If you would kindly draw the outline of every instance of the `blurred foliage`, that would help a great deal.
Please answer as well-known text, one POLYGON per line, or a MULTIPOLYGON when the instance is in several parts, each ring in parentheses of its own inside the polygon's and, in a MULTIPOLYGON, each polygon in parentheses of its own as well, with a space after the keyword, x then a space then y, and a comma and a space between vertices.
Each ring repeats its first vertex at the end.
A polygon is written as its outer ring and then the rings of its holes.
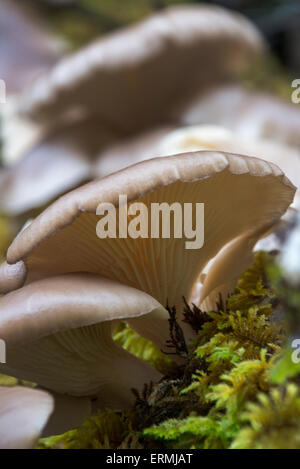
POLYGON ((289 449, 300 449, 300 399, 298 386, 291 383, 281 389, 273 389, 269 395, 263 394, 258 394, 257 403, 250 403, 246 406, 246 410, 242 416, 242 420, 248 423, 248 426, 240 431, 232 445, 232 449, 276 449, 280 448, 289 449))
POLYGON ((106 449, 113 448, 128 449, 133 446, 137 448, 139 447, 132 428, 131 414, 127 413, 115 412, 111 410, 98 412, 98 415, 89 419, 79 428, 68 432, 63 435, 42 439, 39 441, 38 449, 106 449))
MULTIPOLYGON (((260 25, 264 18, 274 14, 276 18, 284 18, 293 14, 294 2, 285 2, 285 7, 281 1, 250 1, 218 1, 182 0, 79 0, 59 2, 43 0, 30 0, 35 4, 42 5, 50 26, 54 28, 55 33, 65 40, 70 49, 75 49, 104 34, 142 19, 155 11, 168 6, 192 3, 220 4, 222 6, 240 10, 260 25), (283 13, 281 8, 285 8, 283 13)), ((281 63, 278 57, 269 52, 263 59, 246 70, 242 78, 248 87, 271 92, 290 101, 291 89, 291 80, 295 77, 281 63)), ((300 7, 298 13, 300 19, 300 7)))
POLYGON ((244 85, 251 89, 254 89, 258 91, 265 91, 269 93, 272 93, 290 102, 291 98, 291 83, 294 78, 294 75, 281 65, 278 59, 270 53, 267 53, 263 58, 263 59, 251 64, 251 68, 249 67, 243 74, 242 78, 244 85))
POLYGON ((17 386, 36 387, 36 384, 29 381, 23 380, 18 379, 13 377, 2 374, 0 374, 0 386, 5 386, 10 387, 17 386))
POLYGON ((189 3, 201 3, 214 4, 233 9, 247 16, 262 31, 275 54, 284 65, 298 72, 300 68, 300 55, 296 46, 299 37, 298 33, 300 25, 300 5, 299 0, 26 0, 43 7, 46 16, 58 33, 68 41, 72 48, 77 47, 97 36, 140 19, 153 12, 167 6, 189 3))
POLYGON ((14 236, 13 222, 12 220, 2 216, 0 216, 0 262, 2 262, 5 258, 7 249, 12 241, 14 236))
POLYGON ((44 8, 46 14, 49 22, 54 28, 60 36, 64 38, 69 43, 72 48, 76 48, 96 37, 103 34, 139 20, 157 10, 167 6, 185 3, 193 3, 193 0, 122 0, 80 0, 76 1, 66 1, 61 3, 48 1, 34 2, 41 3, 44 8))

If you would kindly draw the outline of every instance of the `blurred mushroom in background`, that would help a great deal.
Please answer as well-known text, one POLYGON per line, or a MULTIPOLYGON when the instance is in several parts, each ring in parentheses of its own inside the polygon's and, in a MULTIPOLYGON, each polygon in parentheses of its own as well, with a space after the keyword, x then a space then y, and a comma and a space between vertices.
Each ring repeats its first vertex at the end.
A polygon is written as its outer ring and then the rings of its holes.
MULTIPOLYGON (((164 156, 187 152, 203 150, 214 150, 259 157, 278 165, 298 189, 300 188, 300 151, 298 147, 285 144, 272 138, 253 138, 217 125, 196 125, 184 127, 172 127, 162 126, 122 141, 110 146, 99 155, 95 163, 93 173, 100 178, 106 176, 112 171, 116 171, 130 165, 153 157, 164 156)), ((297 190, 294 206, 300 208, 300 194, 297 190)), ((292 134, 296 139, 296 131, 292 134)))
POLYGON ((54 405, 52 396, 44 391, 22 387, 0 387, 0 449, 27 449, 34 448, 49 418, 53 411, 54 405))
POLYGON ((55 37, 45 19, 34 5, 28 2, 21 2, 14 0, 0 0, 0 78, 5 83, 6 95, 5 103, 0 106, 0 125, 2 144, 2 159, 8 164, 12 164, 28 148, 36 142, 40 134, 40 128, 31 122, 18 116, 16 110, 16 103, 21 92, 26 92, 27 88, 42 74, 48 71, 62 56, 66 49, 66 45, 55 37))
MULTIPOLYGON (((33 122, 41 131, 32 146, 26 144, 21 161, 4 173, 0 186, 0 213, 17 215, 41 205, 92 177, 88 172, 88 166, 103 149, 123 138, 129 137, 160 124, 170 126, 179 121, 175 112, 200 91, 204 92, 212 83, 219 84, 237 77, 245 67, 263 53, 265 46, 260 34, 248 21, 239 15, 217 7, 202 5, 191 5, 166 9, 139 23, 103 37, 61 61, 49 72, 40 77, 31 87, 27 87, 19 101, 19 117, 33 122), (42 171, 54 175, 45 183, 32 187, 32 161, 38 169, 38 178, 43 181, 42 171), (101 137, 108 132, 112 135, 110 140, 101 137), (69 168, 74 153, 74 169, 69 168), (96 143, 90 151, 90 140, 96 143), (15 196, 22 191, 22 197, 15 196)), ((15 160, 17 155, 11 155, 9 159, 15 160)))

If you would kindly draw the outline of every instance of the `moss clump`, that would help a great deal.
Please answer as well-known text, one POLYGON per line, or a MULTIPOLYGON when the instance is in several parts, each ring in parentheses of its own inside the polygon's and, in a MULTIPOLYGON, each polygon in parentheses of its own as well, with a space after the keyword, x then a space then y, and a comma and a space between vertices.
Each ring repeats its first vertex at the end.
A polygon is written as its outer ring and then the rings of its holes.
POLYGON ((260 393, 257 397, 257 403, 248 403, 246 412, 241 417, 248 425, 240 431, 230 447, 237 449, 300 449, 300 399, 298 386, 291 383, 280 389, 272 389, 269 395, 260 393))
POLYGON ((180 344, 175 342, 180 335, 174 309, 170 308, 170 322, 178 334, 172 334, 169 343, 183 358, 183 364, 175 369, 170 367, 163 354, 154 348, 151 343, 141 338, 125 324, 119 325, 115 332, 115 340, 135 355, 166 371, 164 379, 160 383, 146 386, 142 395, 136 393, 136 402, 132 409, 122 413, 116 410, 107 410, 89 419, 79 428, 60 436, 41 440, 39 448, 201 448, 207 449, 226 448, 300 448, 300 430, 299 365, 291 369, 290 349, 285 345, 290 329, 282 321, 280 312, 289 306, 279 270, 272 255, 261 252, 256 254, 254 265, 243 274, 239 280, 235 292, 228 299, 225 306, 220 305, 216 311, 203 314, 196 306, 191 308, 184 302, 185 320, 198 332, 197 339, 187 346, 181 336, 180 344))
POLYGON ((138 447, 138 439, 133 430, 134 423, 133 414, 129 413, 123 413, 110 410, 106 410, 98 413, 96 417, 89 418, 83 425, 76 429, 59 436, 54 436, 49 438, 41 439, 38 446, 39 449, 105 449, 118 448, 122 449, 138 447))

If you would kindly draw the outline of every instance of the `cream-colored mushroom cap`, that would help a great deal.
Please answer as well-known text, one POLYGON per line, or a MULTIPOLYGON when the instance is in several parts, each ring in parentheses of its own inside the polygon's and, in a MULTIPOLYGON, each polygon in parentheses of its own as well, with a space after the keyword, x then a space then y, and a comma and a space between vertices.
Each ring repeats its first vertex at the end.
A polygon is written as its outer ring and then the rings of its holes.
MULTIPOLYGON (((87 271, 145 291, 155 298, 163 305, 182 305, 182 295, 188 300, 194 283, 205 266, 227 243, 241 235, 252 234, 277 222, 291 204, 295 191, 294 187, 277 166, 256 158, 216 152, 194 152, 148 160, 86 185, 62 197, 40 215, 17 237, 8 250, 7 260, 11 265, 23 259, 28 270, 27 282, 40 278, 65 273, 87 271), (116 206, 117 222, 120 211, 118 207, 120 193, 127 196, 129 214, 134 202, 142 202, 149 209, 142 222, 149 222, 149 235, 151 222, 148 218, 152 211, 152 204, 167 203, 171 205, 177 201, 184 210, 184 203, 190 203, 195 216, 195 204, 204 203, 204 246, 198 249, 186 249, 187 237, 182 232, 182 237, 175 237, 171 226, 170 237, 155 237, 98 238, 96 231, 100 216, 95 213, 100 203, 111 203, 116 206)), ((128 215, 127 223, 133 216, 128 215)), ((199 219, 198 226, 203 222, 199 219)))
POLYGON ((105 121, 124 129, 141 128, 148 124, 160 121, 188 97, 203 87, 237 74, 254 57, 260 54, 264 48, 262 38, 253 25, 240 15, 218 7, 193 5, 167 9, 138 24, 104 37, 62 61, 50 73, 38 80, 31 90, 24 93, 23 110, 31 117, 48 122, 59 119, 71 111, 78 110, 103 116, 105 121))
POLYGON ((64 394, 97 397, 102 406, 126 406, 134 400, 131 388, 141 390, 145 382, 160 379, 160 374, 149 365, 130 354, 113 342, 112 335, 112 328, 116 321, 127 320, 147 338, 163 346, 168 337, 168 313, 156 300, 145 293, 118 283, 89 274, 70 274, 62 276, 50 278, 35 282, 5 296, 0 299, 0 323, 1 337, 6 343, 6 363, 0 365, 0 369, 6 374, 33 381, 46 388, 64 394))
MULTIPOLYGON (((157 152, 160 156, 191 151, 202 150, 215 150, 241 154, 251 156, 260 157, 279 166, 296 187, 300 188, 300 149, 269 139, 251 139, 240 135, 223 127, 215 125, 198 125, 179 128, 164 136, 157 145, 157 152)), ((294 202, 300 207, 300 195, 298 191, 294 202)))
MULTIPOLYGON (((182 127, 161 126, 127 139, 123 140, 101 152, 94 166, 93 173, 97 176, 105 176, 111 173, 113 169, 116 171, 143 160, 153 158, 153 156, 164 156, 200 150, 214 150, 259 157, 278 165, 297 188, 300 188, 300 152, 298 148, 270 139, 255 139, 244 136, 227 128, 216 125, 206 125, 205 124, 182 127)), ((294 203, 300 206, 300 195, 298 190, 294 203)))
POLYGON ((29 449, 34 447, 46 424, 54 408, 53 399, 47 392, 23 387, 0 387, 0 449, 29 449))

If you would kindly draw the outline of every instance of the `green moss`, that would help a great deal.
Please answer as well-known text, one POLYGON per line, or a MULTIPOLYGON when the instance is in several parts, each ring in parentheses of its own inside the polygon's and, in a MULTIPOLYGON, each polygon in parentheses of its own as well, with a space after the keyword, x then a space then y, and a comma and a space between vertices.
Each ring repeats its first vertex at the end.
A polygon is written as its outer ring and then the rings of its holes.
MULTIPOLYGON (((142 395, 137 395, 135 406, 124 413, 112 409, 98 414, 77 429, 60 436, 41 440, 39 447, 44 448, 189 448, 299 448, 300 430, 299 365, 291 365, 291 350, 285 344, 287 335, 286 325, 277 319, 277 311, 288 308, 287 317, 291 316, 294 305, 290 300, 280 272, 271 255, 261 252, 256 254, 254 265, 241 276, 234 293, 227 301, 225 306, 204 315, 199 309, 188 310, 185 304, 186 319, 194 328, 198 324, 198 337, 183 356, 183 364, 170 376, 170 364, 164 355, 149 342, 139 336, 125 324, 121 324, 116 328, 114 338, 119 344, 138 357, 165 371, 165 379, 152 387, 147 385, 142 395)), ((176 323, 176 314, 171 320, 176 323)))
POLYGON ((209 417, 192 416, 182 420, 173 419, 165 421, 161 425, 153 427, 144 431, 144 436, 147 438, 151 438, 164 441, 168 448, 172 448, 176 449, 181 448, 194 449, 218 449, 225 448, 235 432, 234 426, 226 425, 227 421, 224 426, 222 421, 209 417))
POLYGON ((294 76, 285 69, 274 55, 269 54, 265 54, 263 58, 258 60, 256 64, 252 64, 243 74, 244 84, 251 89, 254 89, 260 92, 265 91, 276 95, 287 101, 291 102, 291 83, 294 78, 294 76))
POLYGON ((1 216, 0 217, 0 262, 2 262, 5 258, 6 252, 9 246, 12 241, 14 235, 12 225, 12 221, 5 217, 1 216))
POLYGON ((116 29, 140 20, 154 12, 162 7, 185 3, 189 3, 192 0, 107 0, 80 0, 63 8, 45 8, 45 14, 48 21, 58 35, 62 37, 73 48, 78 48, 91 40, 116 29))
POLYGON ((41 439, 38 446, 39 449, 103 449, 133 447, 138 445, 135 435, 132 429, 133 423, 130 413, 126 414, 111 410, 99 412, 97 416, 89 418, 84 424, 77 429, 68 432, 62 435, 41 439))
POLYGON ((29 381, 24 380, 20 380, 16 378, 2 374, 0 374, 0 386, 6 386, 8 387, 17 386, 36 387, 36 384, 29 381))
POLYGON ((121 323, 116 326, 114 333, 114 341, 124 348, 126 350, 134 355, 139 358, 147 362, 153 366, 164 374, 167 374, 169 369, 171 370, 172 368, 171 360, 158 349, 153 343, 146 339, 142 337, 138 334, 125 323, 121 323))
POLYGON ((258 403, 248 403, 247 410, 241 418, 248 424, 245 428, 241 429, 231 446, 233 449, 300 449, 300 405, 299 390, 296 385, 291 383, 283 388, 272 389, 269 395, 265 394, 259 394, 257 398, 258 403))
POLYGON ((17 386, 18 384, 18 379, 13 377, 7 376, 3 374, 0 374, 0 386, 9 386, 7 387, 17 386))
POLYGON ((288 344, 279 356, 270 373, 270 378, 273 383, 278 384, 282 384, 289 379, 297 377, 300 373, 300 363, 294 363, 292 360, 292 356, 294 351, 288 344))

